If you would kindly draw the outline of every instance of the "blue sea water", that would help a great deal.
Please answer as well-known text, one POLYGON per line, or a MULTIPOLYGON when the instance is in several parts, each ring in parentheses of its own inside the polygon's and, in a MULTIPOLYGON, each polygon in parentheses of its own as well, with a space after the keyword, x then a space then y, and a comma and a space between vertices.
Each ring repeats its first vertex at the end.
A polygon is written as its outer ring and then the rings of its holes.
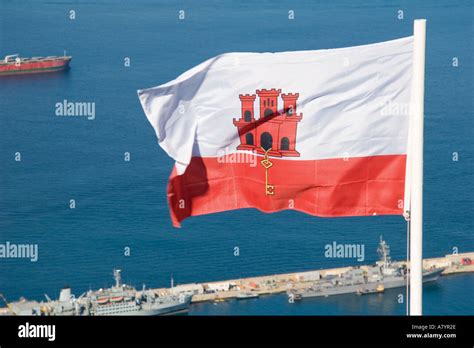
MULTIPOLYGON (((399 216, 323 219, 292 211, 264 215, 256 210, 232 211, 188 219, 179 230, 171 226, 166 201, 166 184, 173 162, 157 145, 155 136, 139 105, 136 89, 160 85, 212 56, 229 51, 283 51, 334 48, 378 42, 411 35, 413 18, 428 19, 426 75, 424 257, 434 257, 451 253, 455 247, 461 252, 474 250, 473 223, 473 68, 473 5, 471 1, 398 1, 387 3, 380 1, 183 1, 8 1, 0 0, 0 55, 19 53, 23 56, 58 55, 65 49, 73 57, 70 72, 0 78, 0 242, 39 244, 39 260, 0 259, 0 291, 10 301, 22 296, 41 300, 45 292, 54 297, 66 282, 78 294, 88 289, 111 285, 111 268, 120 267, 126 280, 140 288, 142 283, 155 287, 167 286, 171 277, 178 283, 200 282, 357 264, 356 260, 324 258, 324 246, 332 242, 365 244, 366 264, 375 261, 379 235, 383 235, 392 248, 394 259, 406 258, 406 224, 399 216), (64 100, 96 103, 96 119, 55 117, 55 104, 64 100), (131 153, 131 162, 124 162, 124 152, 131 153), (459 67, 452 67, 453 56, 459 58, 459 67), (69 209, 70 198, 76 200, 76 209, 69 209), (185 10, 185 20, 178 20, 179 10, 185 10), (288 20, 288 10, 294 10, 295 20, 288 20), (124 67, 124 57, 130 57, 131 67, 124 67), (21 152, 22 162, 15 162, 15 152, 21 152), (124 256, 124 247, 131 247, 131 256, 124 256), (397 19, 399 9, 404 11, 404 20, 397 19), (234 247, 240 247, 240 256, 234 256, 234 247), (71 10, 75 11, 76 19, 69 19, 71 10), (459 161, 453 161, 453 152, 458 153, 459 161)), ((189 314, 220 315, 262 314, 283 315, 405 314, 405 305, 396 301, 399 290, 379 296, 348 296, 308 301, 293 305, 287 303, 285 296, 264 297, 259 300, 195 305, 189 314)), ((457 275, 443 278, 424 289, 424 309, 427 314, 474 314, 474 275, 457 275)))

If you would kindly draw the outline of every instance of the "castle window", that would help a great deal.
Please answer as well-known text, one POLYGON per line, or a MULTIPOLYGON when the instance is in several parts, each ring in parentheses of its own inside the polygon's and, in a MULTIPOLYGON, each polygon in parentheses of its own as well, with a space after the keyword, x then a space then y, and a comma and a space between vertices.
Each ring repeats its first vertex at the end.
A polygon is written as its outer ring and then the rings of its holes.
POLYGON ((268 150, 273 147, 272 144, 272 137, 270 133, 266 132, 263 132, 260 139, 260 143, 261 147, 265 150, 268 150))
POLYGON ((254 138, 252 133, 247 133, 245 137, 246 139, 246 144, 249 145, 254 145, 254 138))
POLYGON ((294 111, 293 105, 290 105, 287 111, 287 115, 290 116, 292 116, 294 111))
POLYGON ((250 122, 252 117, 251 112, 247 110, 246 112, 245 110, 244 117, 244 121, 246 122, 250 122))
POLYGON ((289 149, 290 141, 289 143, 289 138, 285 137, 281 139, 281 141, 280 150, 284 150, 288 151, 289 149))
POLYGON ((273 115, 273 111, 270 109, 266 109, 264 113, 264 117, 268 117, 273 115))
POLYGON ((274 105, 274 101, 272 99, 271 104, 272 108, 274 105))
POLYGON ((264 100, 263 105, 264 103, 264 107, 266 107, 266 100, 264 100))

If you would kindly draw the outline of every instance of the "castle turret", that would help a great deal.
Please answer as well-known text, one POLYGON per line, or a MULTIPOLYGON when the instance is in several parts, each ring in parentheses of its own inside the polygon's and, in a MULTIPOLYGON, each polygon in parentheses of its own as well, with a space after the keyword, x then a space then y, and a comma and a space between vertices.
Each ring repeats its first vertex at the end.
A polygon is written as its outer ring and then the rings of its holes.
POLYGON ((292 116, 296 115, 297 109, 296 111, 297 100, 299 96, 299 93, 289 93, 287 94, 282 94, 281 96, 284 102, 284 111, 287 116, 292 116))
POLYGON ((244 94, 246 95, 239 95, 239 97, 241 101, 241 113, 242 111, 241 119, 245 122, 251 122, 255 120, 254 113, 254 102, 256 98, 256 95, 244 94))
POLYGON ((260 118, 279 115, 278 110, 278 97, 281 93, 281 89, 275 90, 277 89, 272 89, 268 90, 266 89, 256 90, 260 100, 260 118))

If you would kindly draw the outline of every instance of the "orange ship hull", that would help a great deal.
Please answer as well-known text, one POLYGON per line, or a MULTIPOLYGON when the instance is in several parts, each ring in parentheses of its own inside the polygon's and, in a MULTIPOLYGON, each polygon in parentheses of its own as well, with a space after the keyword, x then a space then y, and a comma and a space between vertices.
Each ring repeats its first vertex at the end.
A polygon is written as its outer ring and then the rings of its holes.
POLYGON ((0 76, 22 74, 39 73, 54 72, 64 70, 69 68, 69 64, 72 58, 72 57, 67 56, 60 57, 32 58, 31 59, 27 58, 17 59, 16 61, 2 62, 0 64, 0 76))

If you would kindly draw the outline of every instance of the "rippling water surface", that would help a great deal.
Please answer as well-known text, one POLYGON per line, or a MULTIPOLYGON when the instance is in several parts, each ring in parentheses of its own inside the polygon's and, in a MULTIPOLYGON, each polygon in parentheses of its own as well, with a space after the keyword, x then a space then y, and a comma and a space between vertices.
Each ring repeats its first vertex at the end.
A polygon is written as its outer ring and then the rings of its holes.
MULTIPOLYGON (((426 257, 446 255, 456 247, 461 251, 474 251, 473 225, 472 70, 473 40, 472 3, 468 1, 445 1, 413 4, 385 5, 380 2, 339 1, 322 4, 312 1, 255 1, 235 2, 207 1, 163 1, 158 4, 142 0, 133 2, 111 1, 94 2, 82 1, 60 2, 49 1, 0 2, 0 55, 19 53, 23 56, 62 54, 64 48, 73 58, 70 71, 51 75, 4 77, 0 80, 0 242, 39 244, 39 261, 33 264, 27 260, 5 259, 0 260, 0 291, 10 300, 23 296, 40 300, 45 292, 54 297, 66 282, 77 292, 110 285, 112 267, 122 268, 125 280, 139 287, 144 283, 154 287, 167 286, 171 277, 178 283, 198 282, 341 266, 355 264, 355 260, 324 258, 324 246, 331 242, 365 244, 366 264, 375 261, 378 238, 383 233, 396 259, 406 258, 406 227, 401 217, 322 219, 290 211, 265 215, 254 210, 233 211, 188 219, 180 229, 172 229, 166 204, 165 186, 173 163, 157 145, 154 134, 139 105, 135 90, 164 83, 207 58, 229 51, 283 51, 340 47, 371 43, 411 35, 413 18, 428 18, 426 81, 425 186, 425 229, 424 252, 426 257), (55 117, 55 104, 64 100, 96 103, 96 120, 55 117), (22 162, 14 162, 14 152, 22 152, 22 162), (77 209, 68 209, 69 199, 76 199, 77 209), (177 12, 183 8, 187 19, 179 21, 177 12), (452 57, 459 57, 459 68, 451 67, 452 57), (287 20, 289 9, 295 10, 295 21, 287 20), (404 10, 405 20, 396 19, 398 9, 404 10), (123 161, 124 152, 131 152, 131 162, 123 161), (124 57, 131 58, 131 67, 124 68, 124 57), (70 9, 76 11, 76 20, 68 19, 70 9), (124 247, 131 247, 131 256, 124 257, 124 247), (459 161, 452 162, 453 151, 459 153, 459 161), (240 257, 233 256, 234 247, 240 247, 240 257)), ((259 300, 199 305, 192 307, 191 314, 402 314, 406 306, 395 301, 397 290, 380 296, 346 297, 319 299, 290 306, 284 296, 264 297, 259 300)), ((474 276, 466 275, 445 278, 425 288, 425 312, 431 314, 474 314, 474 297, 465 295, 473 292, 474 276)))

